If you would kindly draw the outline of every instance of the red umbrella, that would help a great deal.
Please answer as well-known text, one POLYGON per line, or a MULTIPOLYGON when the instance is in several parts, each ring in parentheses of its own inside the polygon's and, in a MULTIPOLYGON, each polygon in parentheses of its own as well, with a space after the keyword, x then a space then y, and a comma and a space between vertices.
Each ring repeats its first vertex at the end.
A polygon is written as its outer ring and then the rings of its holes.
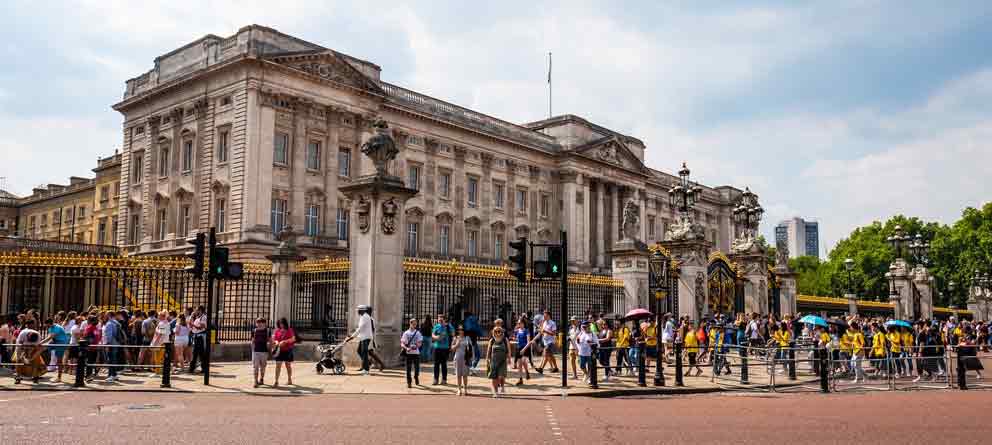
POLYGON ((651 312, 645 309, 641 308, 637 308, 628 312, 625 317, 626 319, 635 320, 650 318, 654 316, 651 312))

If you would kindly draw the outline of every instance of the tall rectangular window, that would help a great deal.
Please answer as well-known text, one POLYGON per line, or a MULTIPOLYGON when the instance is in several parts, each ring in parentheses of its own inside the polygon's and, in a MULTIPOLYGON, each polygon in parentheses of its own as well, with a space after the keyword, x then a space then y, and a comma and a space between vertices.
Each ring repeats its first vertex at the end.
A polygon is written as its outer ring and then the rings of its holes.
POLYGON ((413 222, 407 224, 407 237, 406 256, 416 256, 418 252, 419 238, 419 223, 413 222))
POLYGON ((348 229, 349 221, 349 213, 347 209, 339 207, 337 210, 336 226, 337 238, 343 241, 348 239, 349 227, 348 229))
POLYGON ((113 245, 117 245, 118 220, 114 217, 111 227, 112 227, 110 235, 110 244, 113 245))
POLYGON ((447 224, 443 224, 439 226, 439 252, 441 256, 449 256, 450 238, 450 232, 451 226, 447 224))
POLYGON ((321 164, 321 143, 318 141, 309 141, 307 149, 307 168, 313 170, 320 170, 321 164))
POLYGON ((169 173, 169 157, 170 153, 168 148, 160 148, 159 167, 159 177, 167 177, 169 173))
POLYGON ((215 217, 216 227, 218 232, 222 232, 226 231, 226 199, 221 198, 216 200, 216 213, 215 217))
POLYGON ((516 192, 516 206, 517 212, 526 213, 527 209, 527 190, 523 189, 517 189, 516 192))
POLYGON ((85 220, 86 214, 86 207, 81 205, 78 209, 78 217, 79 222, 83 222, 85 220))
POLYGON ((419 190, 420 169, 420 165, 410 165, 408 175, 407 187, 415 190, 419 190))
POLYGON ((504 209, 505 193, 505 185, 501 183, 494 183, 494 195, 493 193, 494 208, 499 209, 504 209))
POLYGON ((278 234, 283 228, 286 222, 286 215, 288 204, 286 200, 276 198, 272 198, 272 206, 270 224, 274 234, 278 234))
POLYGON ((109 185, 105 185, 101 187, 100 192, 100 202, 102 203, 106 203, 110 198, 110 187, 109 185))
POLYGON ((541 194, 540 201, 540 216, 544 218, 548 218, 550 211, 550 196, 546 194, 541 194))
POLYGON ((498 260, 503 260, 504 235, 500 233, 494 235, 494 258, 498 260))
POLYGON ((274 136, 274 141, 273 162, 280 164, 288 164, 289 134, 277 132, 274 136))
POLYGON ((649 216, 647 222, 648 234, 649 238, 653 238, 654 237, 656 233, 655 224, 655 217, 651 216, 649 216))
POLYGON ((157 240, 162 240, 166 238, 167 226, 167 209, 161 209, 158 211, 157 226, 157 240))
POLYGON ((128 239, 130 244, 137 244, 140 242, 141 232, 141 220, 139 214, 133 214, 130 218, 131 220, 128 228, 129 230, 129 234, 128 239))
POLYGON ((101 218, 98 225, 97 232, 97 244, 102 245, 106 245, 106 237, 107 223, 106 218, 101 218))
POLYGON ((137 184, 142 182, 143 170, 143 154, 136 154, 133 156, 133 160, 131 168, 132 183, 137 184))
POLYGON ((478 202, 478 179, 473 177, 469 177, 467 181, 467 187, 468 203, 470 207, 476 207, 478 202))
POLYGON ((182 170, 185 174, 192 170, 194 153, 193 148, 193 140, 187 140, 183 142, 182 165, 182 170))
POLYGON ((179 223, 179 227, 177 233, 178 237, 185 237, 191 229, 191 206, 187 204, 180 207, 179 223))
POLYGON ((218 163, 222 163, 227 162, 228 158, 229 143, 230 133, 228 130, 222 130, 219 132, 218 143, 218 152, 217 150, 218 158, 218 163))
POLYGON ((338 168, 339 176, 346 177, 350 177, 350 169, 351 153, 349 149, 340 149, 338 155, 338 168))
POLYGON ((320 206, 316 205, 310 205, 307 207, 305 232, 307 236, 315 237, 319 235, 320 231, 320 206))
POLYGON ((467 233, 467 255, 470 257, 478 257, 478 243, 479 231, 475 230, 468 230, 467 233))
POLYGON ((450 173, 442 173, 439 178, 439 193, 441 197, 448 198, 450 197, 451 176, 450 173))

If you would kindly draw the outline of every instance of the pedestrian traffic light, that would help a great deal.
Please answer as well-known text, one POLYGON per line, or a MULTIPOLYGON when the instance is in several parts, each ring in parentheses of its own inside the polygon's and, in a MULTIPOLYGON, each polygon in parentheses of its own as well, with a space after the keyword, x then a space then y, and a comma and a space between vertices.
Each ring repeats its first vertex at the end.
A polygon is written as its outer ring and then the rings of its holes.
POLYGON ((243 264, 239 262, 229 262, 229 249, 222 247, 215 247, 211 249, 209 268, 209 272, 214 279, 223 279, 234 280, 242 278, 243 272, 243 264))
POLYGON ((532 263, 533 274, 535 278, 542 279, 548 279, 561 278, 563 269, 565 266, 563 260, 563 252, 561 246, 546 246, 546 259, 542 260, 533 260, 532 263))
POLYGON ((521 283, 526 282, 527 260, 527 255, 526 250, 528 245, 527 238, 525 237, 509 243, 510 248, 516 250, 516 252, 508 258, 511 264, 510 274, 515 277, 521 283))
POLYGON ((194 264, 185 268, 186 272, 191 274, 197 278, 202 278, 204 262, 205 246, 205 239, 206 237, 204 233, 198 233, 194 240, 186 241, 194 246, 194 251, 186 255, 189 258, 193 260, 194 264))

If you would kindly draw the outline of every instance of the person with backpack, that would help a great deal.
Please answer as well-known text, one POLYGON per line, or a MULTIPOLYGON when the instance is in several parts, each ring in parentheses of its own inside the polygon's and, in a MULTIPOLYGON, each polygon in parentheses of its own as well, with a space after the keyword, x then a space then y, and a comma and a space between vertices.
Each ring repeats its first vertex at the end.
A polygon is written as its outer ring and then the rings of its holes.
POLYGON ((450 351, 451 343, 453 332, 451 325, 447 323, 445 314, 437 314, 437 322, 432 329, 432 342, 434 350, 433 358, 434 362, 433 369, 433 385, 439 385, 439 376, 442 385, 447 385, 447 362, 450 351))
POLYGON ((468 310, 465 314, 464 329, 467 336, 471 343, 473 351, 473 360, 470 367, 472 369, 476 368, 480 359, 480 350, 478 344, 478 339, 482 334, 481 328, 478 317, 473 313, 468 310))

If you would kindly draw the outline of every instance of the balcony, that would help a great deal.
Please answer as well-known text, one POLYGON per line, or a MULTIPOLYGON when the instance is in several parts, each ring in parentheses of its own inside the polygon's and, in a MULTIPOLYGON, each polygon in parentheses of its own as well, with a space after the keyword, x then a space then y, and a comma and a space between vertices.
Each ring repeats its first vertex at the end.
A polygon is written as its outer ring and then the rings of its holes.
POLYGON ((54 252, 77 253, 108 256, 115 256, 120 255, 120 249, 116 246, 92 244, 77 243, 65 241, 41 240, 13 237, 4 237, 0 236, 0 251, 19 251, 24 249, 36 252, 54 252))

